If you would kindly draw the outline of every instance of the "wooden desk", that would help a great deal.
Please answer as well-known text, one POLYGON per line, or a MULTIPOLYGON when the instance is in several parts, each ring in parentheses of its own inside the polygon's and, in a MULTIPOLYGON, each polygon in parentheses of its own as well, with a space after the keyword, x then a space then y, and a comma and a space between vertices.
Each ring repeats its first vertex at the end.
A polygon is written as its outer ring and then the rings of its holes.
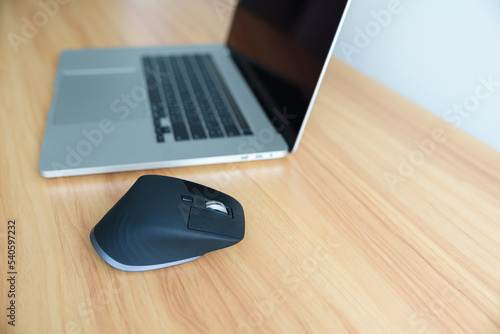
POLYGON ((40 28, 15 49, 7 36, 11 31, 20 35, 26 20, 44 20, 39 3, 34 1, 5 1, 0 3, 0 153, 0 209, 1 333, 305 333, 500 333, 500 154, 337 60, 332 61, 298 152, 280 160, 51 179, 40 178, 37 167, 59 51, 68 48, 215 42, 224 41, 233 1, 220 0, 150 1, 67 1, 59 6, 40 28), (89 240, 89 231, 140 175, 149 173, 175 176, 212 186, 236 197, 246 209, 247 232, 243 241, 234 247, 207 254, 195 262, 151 272, 129 273, 110 268, 95 252, 89 240), (15 281, 8 282, 8 219, 15 219, 15 281), (15 327, 8 325, 9 301, 15 300, 15 327), (8 297, 10 288, 15 288, 15 299, 8 297))

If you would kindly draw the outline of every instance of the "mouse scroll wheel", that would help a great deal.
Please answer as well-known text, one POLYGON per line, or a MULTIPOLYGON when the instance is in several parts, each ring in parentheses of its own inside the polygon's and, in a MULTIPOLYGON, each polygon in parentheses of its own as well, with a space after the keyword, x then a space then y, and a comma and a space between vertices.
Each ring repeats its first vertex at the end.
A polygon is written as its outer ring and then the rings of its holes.
POLYGON ((216 211, 218 211, 225 214, 228 214, 228 211, 225 205, 219 201, 211 200, 212 201, 207 201, 205 204, 206 208, 209 209, 216 211))

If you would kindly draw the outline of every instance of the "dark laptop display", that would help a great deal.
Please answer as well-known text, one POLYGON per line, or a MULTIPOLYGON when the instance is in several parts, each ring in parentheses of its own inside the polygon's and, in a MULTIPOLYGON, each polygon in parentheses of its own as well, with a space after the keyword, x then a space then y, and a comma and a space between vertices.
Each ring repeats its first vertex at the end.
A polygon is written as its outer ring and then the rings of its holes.
POLYGON ((242 0, 236 10, 227 43, 232 52, 233 57, 276 129, 283 135, 291 150, 296 140, 330 49, 347 1, 329 0, 314 0, 310 1, 298 0, 277 0, 273 1, 263 0, 242 0))

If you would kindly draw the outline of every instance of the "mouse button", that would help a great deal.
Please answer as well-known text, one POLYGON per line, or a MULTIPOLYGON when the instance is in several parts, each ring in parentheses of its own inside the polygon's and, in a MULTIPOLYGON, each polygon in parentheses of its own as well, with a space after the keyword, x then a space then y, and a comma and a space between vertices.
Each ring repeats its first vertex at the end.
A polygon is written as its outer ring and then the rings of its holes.
POLYGON ((210 211, 206 209, 202 209, 195 207, 191 207, 188 223, 188 229, 194 230, 222 235, 236 238, 241 240, 244 235, 244 221, 232 219, 232 216, 210 211))
POLYGON ((183 182, 187 189, 190 194, 197 195, 203 195, 206 187, 203 186, 189 181, 184 180, 181 182, 183 182))
POLYGON ((207 200, 219 200, 225 196, 228 196, 221 192, 212 188, 184 180, 184 184, 188 192, 194 197, 195 203, 200 204, 197 200, 202 198, 203 203, 207 200))
POLYGON ((165 176, 153 175, 142 175, 132 187, 137 195, 141 200, 147 201, 157 199, 165 199, 170 201, 175 199, 180 193, 187 193, 183 183, 178 179, 165 176))
POLYGON ((185 195, 181 195, 181 200, 188 203, 193 203, 194 200, 192 196, 185 195))

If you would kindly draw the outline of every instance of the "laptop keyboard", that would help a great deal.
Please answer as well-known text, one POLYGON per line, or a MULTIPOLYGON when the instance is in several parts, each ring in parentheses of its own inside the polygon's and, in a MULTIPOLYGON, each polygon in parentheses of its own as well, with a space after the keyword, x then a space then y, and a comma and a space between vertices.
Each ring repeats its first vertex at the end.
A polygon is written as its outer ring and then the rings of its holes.
POLYGON ((210 55, 178 55, 174 56, 165 56, 143 57, 143 67, 147 83, 157 142, 164 142, 166 134, 173 132, 174 139, 178 141, 240 136, 253 134, 250 127, 231 97, 225 85, 219 76, 210 55))

